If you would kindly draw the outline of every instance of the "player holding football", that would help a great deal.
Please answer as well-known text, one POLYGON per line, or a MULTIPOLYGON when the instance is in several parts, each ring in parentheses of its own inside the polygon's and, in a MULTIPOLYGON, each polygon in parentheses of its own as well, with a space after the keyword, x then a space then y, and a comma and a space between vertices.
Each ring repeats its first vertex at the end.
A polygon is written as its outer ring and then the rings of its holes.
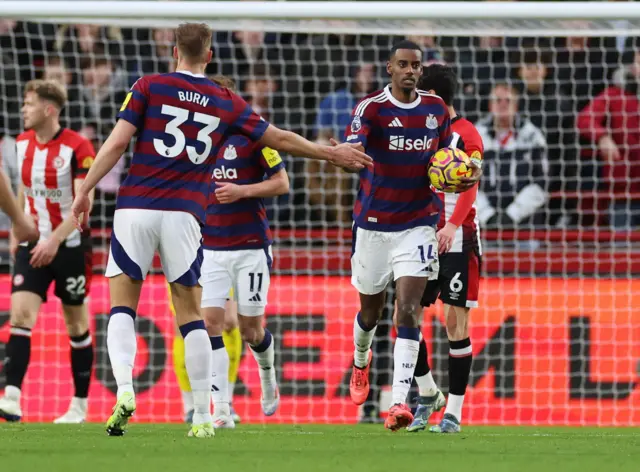
MULTIPOLYGON (((462 407, 472 364, 472 349, 469 334, 469 312, 478 305, 481 253, 479 227, 475 204, 478 188, 477 184, 464 193, 436 193, 443 203, 437 234, 440 256, 440 270, 438 279, 428 283, 421 304, 426 307, 435 303, 438 297, 443 301, 450 349, 449 360, 449 394, 444 415, 439 425, 430 427, 430 432, 443 433, 459 433, 462 417, 462 407)), ((442 97, 449 110, 453 135, 452 145, 464 151, 479 168, 483 155, 483 143, 480 135, 472 123, 457 114, 452 104, 457 90, 458 78, 449 66, 434 64, 425 69, 420 84, 421 88, 442 97)), ((419 403, 414 420, 407 430, 412 432, 424 430, 432 413, 441 409, 445 404, 444 396, 435 383, 428 363, 426 343, 421 338, 419 355, 414 375, 419 389, 419 403)))
POLYGON ((414 417, 405 402, 412 381, 419 348, 420 301, 428 279, 436 278, 438 273, 438 252, 435 228, 441 204, 428 185, 427 165, 431 157, 438 149, 449 146, 452 138, 448 108, 441 98, 417 89, 417 82, 422 72, 422 52, 418 44, 404 40, 392 48, 387 67, 392 82, 382 90, 365 97, 354 109, 351 124, 346 132, 348 142, 357 142, 374 160, 374 170, 365 169, 360 172, 360 188, 354 210, 352 270, 352 284, 359 290, 361 309, 354 322, 354 362, 350 384, 351 399, 358 405, 365 403, 369 390, 369 371, 372 340, 385 303, 385 289, 392 278, 396 281, 398 338, 395 345, 392 404, 384 427, 394 431, 410 424, 414 417))
POLYGON ((133 137, 137 135, 131 167, 119 190, 106 275, 110 280, 111 309, 107 335, 107 347, 118 388, 116 405, 107 423, 108 435, 122 435, 136 407, 132 381, 136 344, 134 321, 143 281, 150 268, 155 250, 159 251, 165 276, 170 283, 178 324, 185 343, 185 362, 193 394, 194 416, 189 435, 204 438, 214 436, 210 407, 211 391, 211 346, 200 311, 201 291, 198 282, 202 258, 201 239, 215 157, 226 136, 241 134, 252 140, 290 153, 328 161, 339 166, 358 170, 371 164, 369 157, 348 144, 332 147, 315 144, 293 133, 281 130, 265 122, 236 94, 219 86, 204 76, 206 66, 211 59, 212 30, 205 24, 185 23, 176 28, 174 54, 177 64, 176 72, 142 77, 135 83, 122 106, 117 124, 97 155, 95 163, 77 193, 72 212, 79 223, 90 211, 89 193, 121 157, 133 137))
POLYGON ((71 362, 75 391, 68 410, 64 415, 56 419, 54 423, 81 423, 86 419, 88 394, 93 364, 94 354, 85 299, 89 291, 91 276, 91 243, 76 230, 71 212, 74 190, 79 188, 96 155, 91 142, 72 130, 62 128, 59 121, 60 113, 66 102, 66 91, 58 82, 35 80, 26 84, 22 112, 26 131, 17 137, 16 145, 21 178, 18 193, 19 204, 27 214, 36 219, 40 236, 36 244, 19 243, 12 238, 11 251, 15 259, 13 270, 10 323, 11 327, 4 368, 7 380, 4 397, 0 399, 0 417, 10 421, 19 421, 23 415, 20 406, 22 384, 30 361, 32 329, 35 325, 41 305, 46 301, 49 287, 55 281, 55 294, 61 301, 71 347, 71 362))

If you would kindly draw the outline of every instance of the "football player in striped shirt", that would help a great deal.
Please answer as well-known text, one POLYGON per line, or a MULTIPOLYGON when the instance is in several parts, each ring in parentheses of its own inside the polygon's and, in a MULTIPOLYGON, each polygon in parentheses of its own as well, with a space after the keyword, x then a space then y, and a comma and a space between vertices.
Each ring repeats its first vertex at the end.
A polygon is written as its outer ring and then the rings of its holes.
POLYGON ((369 371, 372 340, 385 303, 385 289, 392 279, 396 281, 398 337, 395 344, 392 401, 385 427, 393 431, 408 426, 414 418, 406 403, 406 397, 410 388, 418 355, 421 317, 420 300, 428 280, 436 278, 438 273, 438 248, 435 228, 438 221, 441 203, 428 185, 427 165, 431 157, 438 149, 449 146, 452 138, 448 107, 440 97, 417 89, 417 83, 422 71, 422 49, 411 41, 402 41, 392 48, 387 67, 392 82, 383 89, 367 96, 354 109, 351 123, 345 132, 347 142, 359 143, 374 160, 374 168, 360 171, 360 188, 354 210, 352 270, 352 283, 360 294, 361 309, 354 322, 354 363, 350 385, 351 399, 358 405, 365 403, 369 390, 369 371))
MULTIPOLYGON (((443 302, 450 350, 448 367, 449 381, 449 393, 444 415, 439 425, 431 426, 430 431, 438 433, 459 433, 462 419, 462 407, 472 365, 472 349, 469 333, 469 316, 471 309, 478 306, 478 299, 481 258, 481 248, 479 224, 475 203, 479 184, 475 184, 470 190, 462 193, 436 193, 443 203, 437 233, 440 256, 440 271, 437 280, 428 282, 421 304, 426 307, 436 302, 439 297, 443 302)), ((453 102, 457 89, 458 80, 453 70, 445 65, 434 64, 425 68, 419 86, 429 92, 439 95, 447 104, 451 118, 453 135, 452 145, 462 150, 480 167, 484 150, 482 138, 473 124, 455 112, 453 102)), ((408 431, 422 431, 428 426, 429 417, 445 405, 444 396, 437 386, 430 371, 425 340, 421 338, 419 356, 414 375, 419 389, 419 402, 413 423, 408 427, 408 431)))
POLYGON ((176 72, 142 77, 135 83, 122 106, 117 124, 99 152, 94 165, 77 193, 72 211, 79 223, 92 207, 87 195, 119 160, 133 137, 137 135, 131 166, 118 194, 106 274, 110 281, 111 310, 107 336, 108 351, 117 385, 117 402, 107 423, 108 435, 122 435, 136 407, 132 378, 136 349, 134 321, 143 282, 151 266, 155 250, 159 252, 164 274, 170 283, 178 323, 185 342, 185 360, 194 399, 194 416, 189 435, 202 438, 214 437, 214 431, 210 410, 211 388, 211 345, 200 310, 201 289, 198 283, 202 258, 201 238, 216 157, 226 137, 236 134, 295 155, 328 161, 341 167, 358 170, 371 164, 371 159, 348 143, 333 147, 315 144, 293 133, 281 130, 262 120, 241 97, 209 80, 203 73, 211 57, 212 30, 205 24, 185 23, 176 28, 174 54, 177 64, 176 72))
POLYGON ((20 204, 26 213, 36 220, 40 235, 38 243, 11 243, 15 260, 13 268, 9 342, 8 340, 4 368, 7 381, 4 396, 0 400, 0 417, 10 421, 19 421, 23 415, 20 406, 22 385, 29 363, 31 347, 31 335, 42 303, 46 301, 49 287, 55 282, 55 294, 61 301, 71 347, 71 363, 75 392, 67 412, 55 420, 56 423, 82 423, 86 418, 88 397, 94 354, 85 299, 88 294, 91 280, 91 252, 89 236, 83 237, 75 227, 71 211, 74 192, 81 184, 94 159, 95 152, 90 141, 72 130, 62 128, 59 121, 60 112, 66 103, 66 91, 58 82, 36 80, 26 84, 22 112, 26 131, 17 137, 16 145, 21 182, 18 191, 20 204))
POLYGON ((231 288, 238 305, 238 322, 242 338, 248 345, 258 365, 262 391, 261 402, 264 415, 271 416, 276 412, 279 402, 274 361, 274 343, 272 335, 263 325, 270 282, 270 273, 272 262, 272 239, 263 199, 289 193, 289 180, 283 162, 278 152, 239 135, 233 135, 226 140, 219 153, 215 167, 206 224, 203 230, 204 258, 200 282, 203 288, 202 307, 213 349, 213 365, 212 392, 214 407, 214 427, 233 428, 235 424, 230 412, 228 388, 228 372, 229 358, 222 338, 227 297, 231 288))

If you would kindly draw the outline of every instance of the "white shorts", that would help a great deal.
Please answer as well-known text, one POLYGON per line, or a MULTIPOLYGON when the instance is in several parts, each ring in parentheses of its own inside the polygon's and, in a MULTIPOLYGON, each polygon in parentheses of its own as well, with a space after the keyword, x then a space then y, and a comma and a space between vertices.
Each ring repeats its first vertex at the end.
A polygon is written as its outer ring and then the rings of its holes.
POLYGON ((238 302, 238 314, 246 316, 257 316, 264 315, 267 302, 267 297, 270 284, 270 273, 272 257, 271 248, 267 249, 233 250, 225 251, 205 250, 200 283, 203 288, 201 308, 217 307, 223 308, 232 288, 233 290, 233 298, 238 302))
POLYGON ((428 226, 422 226, 398 232, 386 232, 367 230, 354 226, 354 240, 351 260, 352 274, 351 283, 361 294, 370 295, 378 294, 384 290, 392 279, 396 280, 404 276, 419 277, 425 277, 430 280, 437 279, 439 270, 438 253, 438 247, 435 228, 428 226))
POLYGON ((168 282, 181 284, 187 286, 193 286, 198 283, 202 261, 201 228, 196 218, 189 213, 178 211, 168 211, 137 209, 119 209, 115 211, 109 257, 105 274, 106 277, 113 277, 123 273, 136 280, 144 280, 151 267, 156 250, 159 252, 162 268, 168 282))

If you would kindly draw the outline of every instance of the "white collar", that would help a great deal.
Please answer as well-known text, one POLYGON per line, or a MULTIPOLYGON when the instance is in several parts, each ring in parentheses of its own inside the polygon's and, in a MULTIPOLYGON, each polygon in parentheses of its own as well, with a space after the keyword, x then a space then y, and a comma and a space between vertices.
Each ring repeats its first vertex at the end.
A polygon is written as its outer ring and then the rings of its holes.
POLYGON ((202 74, 195 74, 189 71, 183 70, 176 70, 176 72, 194 77, 202 78, 206 77, 202 74))
POLYGON ((406 103, 398 101, 392 94, 390 88, 390 83, 384 89, 384 93, 389 101, 396 106, 403 109, 412 109, 418 106, 421 102, 421 96, 417 92, 417 96, 414 101, 410 103, 406 103))

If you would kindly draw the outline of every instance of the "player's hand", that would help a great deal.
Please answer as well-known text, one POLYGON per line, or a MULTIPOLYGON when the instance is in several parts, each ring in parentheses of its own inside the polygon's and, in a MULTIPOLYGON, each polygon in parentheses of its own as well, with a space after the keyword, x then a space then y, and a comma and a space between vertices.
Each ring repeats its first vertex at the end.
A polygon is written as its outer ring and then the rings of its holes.
POLYGON ((216 182, 217 187, 215 191, 215 195, 220 203, 225 204, 233 203, 237 201, 246 197, 245 193, 245 189, 240 185, 235 184, 230 182, 216 182))
POLYGON ((439 253, 442 254, 447 252, 451 249, 455 236, 457 228, 453 223, 447 222, 444 227, 437 232, 436 235, 438 241, 438 245, 439 253))
POLYGON ((472 172, 471 176, 467 177, 460 177, 460 183, 458 187, 459 191, 463 192, 468 190, 475 186, 479 181, 483 173, 482 167, 475 161, 471 159, 469 167, 471 168, 472 172))
POLYGON ((81 193, 77 193, 72 205, 72 212, 73 220, 74 224, 79 231, 82 232, 82 226, 83 222, 87 220, 91 210, 91 201, 88 195, 81 193))
POLYGON ((373 159, 363 152, 359 150, 362 146, 360 143, 345 143, 339 144, 335 139, 331 138, 330 141, 333 147, 331 156, 329 162, 338 167, 351 171, 358 171, 366 167, 373 168, 373 159))
POLYGON ((13 225, 11 237, 15 240, 16 248, 18 244, 25 241, 30 242, 34 242, 38 240, 39 236, 39 232, 32 217, 26 215, 22 215, 13 225))
POLYGON ((598 147, 601 154, 603 158, 610 162, 617 161, 621 159, 621 155, 617 145, 610 136, 603 136, 598 143, 598 147))
POLYGON ((60 242, 56 237, 52 236, 47 239, 39 242, 31 251, 32 256, 30 260, 30 265, 35 268, 44 267, 50 264, 56 255, 60 246, 60 242))

